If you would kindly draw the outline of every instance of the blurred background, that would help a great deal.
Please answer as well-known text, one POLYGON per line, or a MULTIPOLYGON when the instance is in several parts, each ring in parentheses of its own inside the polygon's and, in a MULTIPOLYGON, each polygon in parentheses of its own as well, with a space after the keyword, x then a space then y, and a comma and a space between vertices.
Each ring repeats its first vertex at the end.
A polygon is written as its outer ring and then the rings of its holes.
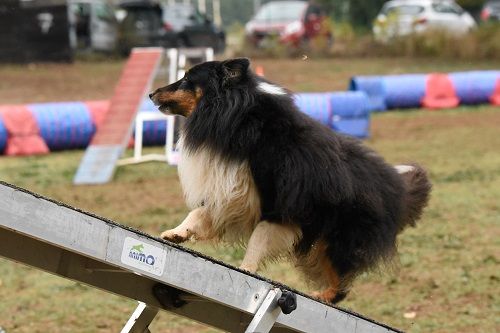
POLYGON ((46 60, 71 60, 90 53, 126 56, 134 46, 192 47, 197 46, 211 46, 218 53, 226 52, 230 55, 252 52, 253 56, 289 56, 303 50, 312 51, 328 56, 433 56, 466 59, 493 59, 499 55, 498 25, 500 4, 494 0, 428 1, 395 1, 317 0, 307 5, 304 1, 228 0, 157 1, 146 0, 3 0, 0 8, 2 49, 0 55, 2 61, 23 62, 46 60), (30 47, 20 47, 20 43, 29 43, 30 47))
MULTIPOLYGON (((182 222, 187 212, 174 163, 156 162, 117 166, 113 178, 105 184, 78 186, 72 183, 88 144, 104 120, 134 47, 162 47, 166 49, 212 48, 216 60, 240 56, 250 57, 254 72, 293 91, 298 107, 333 130, 360 138, 394 164, 416 161, 427 167, 434 186, 431 201, 419 225, 399 236, 399 253, 395 269, 362 275, 342 306, 407 332, 500 332, 500 200, 500 0, 371 0, 266 1, 262 0, 0 0, 0 179, 155 235, 182 222)), ((0 332, 115 332, 121 329, 137 303, 0 258, 0 332)), ((152 332, 215 332, 212 328, 162 312, 153 322, 152 332)), ((286 263, 271 263, 260 273, 305 292, 314 291, 292 266, 286 263)), ((144 154, 165 154, 166 121, 156 120, 143 128, 144 154)), ((238 267, 245 251, 239 247, 187 243, 190 247, 238 267)), ((164 56, 149 90, 168 83, 169 57, 164 56)), ((175 64, 187 68, 203 58, 196 56, 175 64)), ((145 99, 139 111, 157 112, 145 99)), ((132 140, 123 157, 133 157, 132 140)))

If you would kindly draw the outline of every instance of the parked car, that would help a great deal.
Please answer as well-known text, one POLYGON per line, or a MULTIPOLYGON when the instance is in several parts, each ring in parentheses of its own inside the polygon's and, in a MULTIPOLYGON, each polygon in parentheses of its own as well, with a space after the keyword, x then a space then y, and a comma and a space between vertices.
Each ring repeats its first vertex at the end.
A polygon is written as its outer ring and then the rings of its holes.
POLYGON ((465 11, 457 4, 453 1, 423 0, 393 0, 385 3, 375 20, 373 30, 376 39, 380 41, 387 41, 395 37, 405 36, 414 33, 420 33, 432 29, 437 29, 446 31, 452 34, 459 35, 466 33, 475 27, 475 22, 471 15, 465 11))
POLYGON ((482 22, 491 22, 493 21, 500 22, 500 0, 490 0, 492 1, 487 1, 483 6, 481 11, 480 18, 482 22))
POLYGON ((252 19, 245 25, 246 38, 252 45, 257 47, 262 45, 266 38, 274 36, 278 38, 281 43, 287 44, 295 46, 300 46, 317 37, 324 37, 329 45, 333 42, 333 38, 327 15, 321 7, 316 4, 310 3, 306 1, 272 1, 263 5, 252 19))
POLYGON ((162 2, 141 0, 134 0, 132 1, 125 1, 120 4, 121 13, 120 34, 120 48, 122 53, 128 53, 132 47, 156 46, 169 47, 213 47, 215 52, 222 52, 225 48, 225 34, 223 30, 216 26, 204 15, 199 12, 191 5, 182 3, 166 4, 162 2))

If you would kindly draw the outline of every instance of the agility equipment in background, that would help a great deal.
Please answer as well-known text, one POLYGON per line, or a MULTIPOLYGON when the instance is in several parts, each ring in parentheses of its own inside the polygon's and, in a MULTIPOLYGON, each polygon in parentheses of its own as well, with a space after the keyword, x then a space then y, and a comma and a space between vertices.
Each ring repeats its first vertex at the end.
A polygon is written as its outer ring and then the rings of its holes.
MULTIPOLYGON (((393 108, 401 108, 425 106, 431 108, 453 107, 457 100, 462 104, 472 105, 480 103, 489 103, 500 106, 500 71, 491 70, 487 71, 455 72, 448 75, 440 74, 429 75, 417 74, 378 76, 356 76, 351 79, 348 92, 300 93, 295 96, 299 109, 338 132, 359 137, 369 136, 369 111, 382 111, 393 108), (352 111, 365 103, 367 100, 365 117, 352 111), (350 95, 356 92, 365 95, 350 95)), ((46 153, 43 142, 51 150, 59 150, 86 147, 96 130, 103 122, 109 109, 110 101, 90 101, 82 102, 44 103, 20 105, 0 105, 0 153, 22 155, 46 153), (25 127, 24 121, 8 121, 10 127, 6 127, 4 118, 18 117, 17 113, 30 118, 28 129, 18 129, 17 126, 25 127), (34 139, 36 144, 24 145, 34 139), (26 138, 28 131, 31 139, 26 138), (25 111, 31 112, 30 117, 25 111)), ((164 145, 167 136, 173 142, 173 130, 169 135, 166 119, 146 97, 141 103, 138 111, 151 113, 145 116, 148 120, 143 122, 142 145, 164 145)), ((173 151, 176 147, 167 141, 167 151, 173 151)), ((182 74, 182 69, 174 68, 173 73, 182 74)))
POLYGON ((139 301, 139 305, 121 332, 150 332, 148 327, 160 309, 230 332, 302 332, 387 333, 399 331, 346 310, 323 304, 286 286, 240 270, 199 253, 148 235, 100 217, 82 211, 0 181, 0 256, 24 264, 125 297, 139 301))
POLYGON ((333 120, 333 114, 332 107, 330 99, 330 93, 299 93, 294 96, 295 103, 300 110, 308 115, 312 118, 330 127, 331 127, 333 120))
POLYGON ((450 73, 449 75, 461 104, 473 105, 476 104, 486 104, 491 102, 490 99, 494 92, 496 83, 500 78, 500 71, 473 71, 469 72, 462 72, 450 73))
POLYGON ((163 48, 134 48, 125 66, 110 103, 110 108, 103 122, 94 135, 90 144, 87 149, 74 178, 74 184, 100 184, 108 182, 114 173, 116 163, 128 144, 131 136, 134 119, 144 97, 149 90, 162 58, 163 48))
POLYGON ((7 155, 26 155, 45 154, 50 151, 40 134, 40 129, 32 113, 23 105, 16 105, 14 106, 4 106, 0 107, 0 122, 3 122, 3 126, 7 133, 6 144, 3 152, 7 155))
POLYGON ((387 109, 385 98, 385 93, 383 79, 379 76, 357 76, 350 79, 348 90, 351 91, 361 91, 366 93, 368 97, 369 101, 369 109, 372 111, 381 111, 387 109))
POLYGON ((170 153, 167 147, 164 154, 151 154, 143 155, 142 152, 143 145, 146 145, 151 142, 144 136, 144 132, 155 131, 153 132, 163 134, 163 144, 167 143, 164 147, 168 146, 168 135, 174 131, 173 126, 173 116, 168 116, 160 112, 149 99, 144 99, 141 105, 140 111, 136 115, 134 133, 134 149, 133 156, 129 158, 122 158, 116 163, 119 165, 125 165, 134 164, 151 161, 157 161, 168 162, 170 153))
POLYGON ((109 100, 100 100, 96 101, 88 101, 84 102, 85 106, 86 106, 91 117, 93 123, 96 128, 100 126, 103 122, 108 111, 109 110, 110 102, 109 100))
MULTIPOLYGON (((51 151, 74 149, 79 149, 87 147, 91 140, 96 130, 102 123, 109 109, 109 101, 103 100, 101 101, 74 102, 40 103, 23 105, 1 106, 2 113, 10 115, 15 114, 21 110, 28 110, 32 115, 37 125, 37 130, 40 136, 51 151)), ((145 145, 165 145, 166 129, 165 121, 146 122, 143 127, 142 137, 145 145)), ((23 136, 23 133, 13 132, 9 135, 3 123, 2 117, 0 114, 0 154, 1 154, 9 138, 23 136)), ((161 114, 157 109, 149 100, 145 100, 140 109, 140 112, 161 114)), ((29 150, 24 148, 18 155, 29 155, 29 150)))
POLYGON ((496 83, 493 95, 490 97, 490 101, 493 105, 500 106, 500 77, 499 77, 496 82, 496 83))
POLYGON ((363 91, 367 94, 370 101, 370 109, 374 111, 384 111, 388 109, 403 108, 418 108, 423 106, 436 109, 453 107, 457 105, 455 98, 459 99, 457 104, 473 105, 477 104, 490 103, 494 104, 495 84, 500 78, 500 71, 496 70, 478 71, 433 74, 410 74, 379 76, 356 76, 350 79, 349 90, 354 91, 363 91))
POLYGON ((359 91, 357 92, 339 92, 317 93, 300 93, 295 95, 295 102, 299 109, 313 118, 326 125, 337 132, 361 138, 365 138, 369 136, 370 124, 370 103, 368 97, 364 92, 359 91))
POLYGON ((2 154, 5 148, 7 141, 7 131, 1 120, 1 115, 0 117, 0 154, 2 154))
POLYGON ((187 60, 192 59, 202 59, 202 61, 210 61, 214 60, 214 52, 213 48, 207 47, 191 47, 189 48, 170 48, 166 50, 167 56, 169 60, 168 81, 169 83, 173 83, 183 77, 187 69, 186 67, 188 63, 187 60))
MULTIPOLYGON (((37 124, 35 131, 51 151, 74 149, 79 149, 87 147, 96 131, 102 124, 109 109, 110 101, 103 100, 99 101, 40 103, 22 105, 0 106, 1 113, 16 113, 20 110, 28 110, 37 124)), ((369 102, 364 92, 333 92, 331 93, 300 93, 296 95, 295 100, 300 110, 338 132, 359 137, 365 137, 369 135, 369 102)), ((135 120, 136 126, 133 131, 133 137, 138 138, 135 132, 138 128, 142 128, 141 142, 134 141, 134 156, 132 161, 142 161, 147 160, 147 155, 142 155, 142 146, 153 146, 166 145, 166 155, 168 160, 169 152, 175 150, 173 123, 169 123, 167 116, 163 115, 153 103, 146 97, 142 102, 135 120), (168 126, 172 126, 171 137, 168 130, 168 126)), ((18 136, 17 132, 8 133, 0 113, 0 154, 2 153, 9 139, 18 136)), ((31 151, 27 147, 17 151, 17 155, 29 155, 31 151)), ((161 160, 165 160, 165 155, 161 155, 161 160)), ((155 160, 160 160, 160 156, 156 156, 155 160)), ((171 164, 175 164, 172 159, 171 164)))
MULTIPOLYGON (((135 119, 135 131, 134 152, 132 157, 121 159, 117 164, 124 165, 153 161, 165 161, 171 165, 177 165, 180 157, 178 149, 176 147, 175 135, 176 129, 176 117, 172 115, 165 115, 157 109, 147 96, 143 101, 141 108, 135 119), (142 148, 143 144, 149 144, 144 140, 142 134, 145 127, 147 132, 152 127, 156 127, 159 121, 161 128, 165 127, 166 133, 165 154, 152 154, 142 155, 142 148)), ((174 82, 180 79, 184 76, 187 69, 188 59, 192 62, 205 61, 214 61, 214 49, 205 47, 198 48, 170 48, 166 50, 169 63, 168 70, 169 84, 174 82)))
POLYGON ((35 104, 28 106, 37 121, 40 130, 40 134, 51 151, 57 150, 83 148, 87 146, 95 130, 91 117, 84 103, 74 102, 76 103, 55 103, 35 104))
POLYGON ((385 104, 390 109, 420 107, 422 99, 425 97, 426 91, 426 87, 427 75, 421 74, 408 74, 404 75, 394 75, 384 76, 383 78, 385 94, 385 104))
POLYGON ((454 108, 458 106, 460 102, 456 94, 453 84, 448 75, 437 73, 429 74, 426 79, 425 94, 421 101, 421 105, 426 108, 433 109, 454 108))
MULTIPOLYGON (((157 106, 155 106, 149 98, 145 98, 142 103, 138 115, 143 114, 149 114, 153 115, 156 120, 144 122, 142 128, 143 126, 142 136, 143 134, 143 141, 142 139, 144 145, 161 145, 165 144, 166 137, 167 133, 167 122, 164 120, 168 117, 159 111, 157 106)), ((135 135, 135 129, 134 132, 135 135)))

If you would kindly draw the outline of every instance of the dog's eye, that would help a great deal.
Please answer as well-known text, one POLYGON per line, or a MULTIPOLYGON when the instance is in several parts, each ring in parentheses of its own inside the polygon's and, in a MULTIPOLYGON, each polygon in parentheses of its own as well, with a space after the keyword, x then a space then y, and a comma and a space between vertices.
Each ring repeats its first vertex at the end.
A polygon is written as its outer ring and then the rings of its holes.
POLYGON ((181 83, 179 87, 179 89, 182 89, 187 90, 190 85, 190 84, 189 80, 185 77, 181 80, 181 83))

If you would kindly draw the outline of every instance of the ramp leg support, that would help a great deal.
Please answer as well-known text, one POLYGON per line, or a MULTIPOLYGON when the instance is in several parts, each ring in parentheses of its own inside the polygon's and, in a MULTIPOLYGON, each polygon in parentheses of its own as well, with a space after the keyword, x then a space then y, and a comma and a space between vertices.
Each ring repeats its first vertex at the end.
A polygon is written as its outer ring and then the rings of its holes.
POLYGON ((142 302, 137 302, 139 303, 137 307, 121 331, 121 333, 150 333, 149 326, 157 314, 159 310, 146 304, 142 302))
POLYGON ((278 302, 282 294, 282 290, 276 288, 269 291, 266 297, 257 311, 254 317, 247 328, 245 333, 265 333, 269 332, 274 325, 278 317, 281 313, 281 309, 278 302))

